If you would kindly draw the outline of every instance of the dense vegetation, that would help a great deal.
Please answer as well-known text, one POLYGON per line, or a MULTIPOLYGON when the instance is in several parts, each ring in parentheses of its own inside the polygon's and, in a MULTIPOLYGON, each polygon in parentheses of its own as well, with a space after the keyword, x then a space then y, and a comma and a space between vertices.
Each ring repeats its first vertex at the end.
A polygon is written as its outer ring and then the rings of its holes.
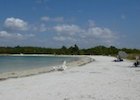
POLYGON ((108 47, 102 46, 97 46, 93 48, 85 49, 78 49, 80 48, 76 45, 72 46, 68 48, 64 46, 63 46, 60 48, 50 48, 34 47, 22 47, 18 46, 14 47, 0 47, 0 54, 21 54, 19 53, 28 54, 54 54, 61 55, 59 54, 70 55, 117 55, 118 51, 124 51, 129 54, 133 55, 134 54, 138 55, 140 54, 140 50, 138 49, 131 49, 125 48, 119 49, 113 46, 108 47))

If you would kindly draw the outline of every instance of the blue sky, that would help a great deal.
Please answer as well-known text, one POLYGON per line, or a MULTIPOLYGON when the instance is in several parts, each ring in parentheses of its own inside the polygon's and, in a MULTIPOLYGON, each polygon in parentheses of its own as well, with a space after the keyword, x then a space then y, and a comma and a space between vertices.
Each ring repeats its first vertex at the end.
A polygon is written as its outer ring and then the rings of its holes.
POLYGON ((99 45, 111 46, 112 45, 121 48, 125 47, 130 48, 140 48, 139 42, 140 42, 140 13, 140 0, 0 0, 0 46, 18 46, 16 45, 24 46, 28 46, 51 47, 60 47, 64 45, 68 47, 75 44, 82 48, 86 48, 93 47, 99 45))

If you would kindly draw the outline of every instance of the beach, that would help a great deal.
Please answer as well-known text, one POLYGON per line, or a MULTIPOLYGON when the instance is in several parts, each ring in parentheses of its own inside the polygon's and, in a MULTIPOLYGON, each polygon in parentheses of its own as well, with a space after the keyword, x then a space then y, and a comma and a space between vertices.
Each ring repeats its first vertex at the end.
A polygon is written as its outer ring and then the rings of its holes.
POLYGON ((96 61, 94 61, 81 66, 70 67, 63 71, 53 71, 49 73, 45 73, 36 75, 29 76, 29 77, 13 78, 7 79, 9 80, 0 81, 0 100, 140 100, 140 67, 135 68, 131 67, 133 63, 134 62, 127 60, 122 61, 124 62, 114 62, 112 61, 116 58, 108 56, 88 56, 96 61))

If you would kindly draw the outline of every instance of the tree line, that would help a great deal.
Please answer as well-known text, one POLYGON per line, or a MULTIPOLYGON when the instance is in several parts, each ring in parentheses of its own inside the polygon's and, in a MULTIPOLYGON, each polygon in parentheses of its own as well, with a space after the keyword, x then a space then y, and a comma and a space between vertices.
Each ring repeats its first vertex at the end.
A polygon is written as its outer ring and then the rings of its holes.
POLYGON ((132 49, 124 48, 120 49, 115 47, 116 46, 105 47, 107 46, 97 46, 92 48, 84 49, 80 49, 75 43, 75 45, 68 48, 65 46, 60 47, 62 48, 51 48, 35 47, 23 47, 19 46, 13 47, 0 47, 0 54, 22 54, 20 53, 25 54, 48 54, 63 55, 117 55, 118 51, 124 51, 129 54, 140 54, 140 50, 138 49, 132 49))

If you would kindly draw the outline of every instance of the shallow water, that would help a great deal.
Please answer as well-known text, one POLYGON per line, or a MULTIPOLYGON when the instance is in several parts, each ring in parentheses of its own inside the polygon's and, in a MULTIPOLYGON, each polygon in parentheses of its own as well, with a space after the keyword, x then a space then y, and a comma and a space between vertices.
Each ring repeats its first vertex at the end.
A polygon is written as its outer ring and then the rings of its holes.
POLYGON ((79 59, 78 57, 66 57, 50 56, 0 56, 0 73, 10 72, 15 71, 21 71, 31 69, 44 67, 48 67, 62 64, 64 60, 67 62, 75 61, 79 59))

